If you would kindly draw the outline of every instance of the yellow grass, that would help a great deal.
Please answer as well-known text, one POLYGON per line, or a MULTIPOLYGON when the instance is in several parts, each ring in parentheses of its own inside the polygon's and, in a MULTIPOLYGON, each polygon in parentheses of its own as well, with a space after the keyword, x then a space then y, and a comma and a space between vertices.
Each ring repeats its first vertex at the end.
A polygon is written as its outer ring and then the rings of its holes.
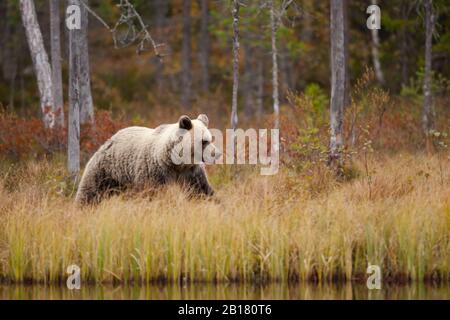
POLYGON ((277 176, 265 177, 246 170, 237 173, 233 180, 224 168, 215 168, 211 178, 218 194, 214 201, 188 200, 180 188, 173 186, 166 188, 153 198, 123 196, 112 198, 95 207, 80 209, 73 204, 73 198, 61 194, 69 187, 62 185, 63 165, 44 162, 29 162, 24 169, 3 169, 0 180, 0 278, 16 282, 26 281, 59 282, 67 278, 66 269, 71 263, 80 266, 82 281, 113 282, 168 280, 173 281, 263 281, 364 279, 368 263, 379 265, 385 279, 449 280, 450 230, 450 191, 448 162, 444 158, 441 172, 438 158, 424 155, 398 155, 394 157, 380 157, 369 165, 373 173, 370 197, 362 163, 355 163, 361 175, 350 182, 337 183, 325 173, 309 177, 283 169, 277 176))

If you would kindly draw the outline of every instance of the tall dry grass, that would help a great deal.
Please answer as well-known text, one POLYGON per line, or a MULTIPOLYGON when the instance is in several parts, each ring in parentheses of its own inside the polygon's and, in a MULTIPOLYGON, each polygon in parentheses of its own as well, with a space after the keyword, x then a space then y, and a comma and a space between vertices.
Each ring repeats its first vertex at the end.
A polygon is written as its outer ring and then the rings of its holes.
POLYGON ((406 154, 393 157, 379 157, 370 161, 371 187, 370 196, 363 163, 354 163, 360 175, 351 181, 338 183, 323 170, 308 178, 302 177, 293 171, 283 170, 276 176, 264 177, 247 169, 231 175, 225 168, 214 168, 211 177, 217 191, 215 200, 189 200, 177 186, 170 186, 150 200, 144 197, 127 195, 106 200, 96 207, 80 209, 76 207, 70 194, 71 187, 64 183, 64 165, 46 162, 30 162, 21 168, 1 169, 0 190, 0 278, 14 282, 35 281, 50 283, 62 281, 67 278, 66 267, 72 264, 80 265, 82 281, 103 282, 117 282, 166 280, 175 282, 214 281, 263 281, 364 279, 368 263, 379 265, 385 279, 449 281, 450 231, 450 176, 448 162, 440 169, 438 157, 406 154))

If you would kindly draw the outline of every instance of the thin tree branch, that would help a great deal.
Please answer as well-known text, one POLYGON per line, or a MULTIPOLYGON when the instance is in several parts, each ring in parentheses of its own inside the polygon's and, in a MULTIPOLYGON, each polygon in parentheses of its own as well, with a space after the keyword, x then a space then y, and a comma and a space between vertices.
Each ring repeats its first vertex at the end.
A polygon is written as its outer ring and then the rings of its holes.
POLYGON ((160 52, 159 48, 166 44, 157 44, 147 29, 147 27, 144 23, 142 18, 133 5, 127 0, 120 0, 120 4, 117 4, 121 11, 121 15, 116 23, 112 28, 82 0, 79 1, 86 9, 92 15, 107 29, 111 32, 113 38, 115 49, 127 47, 133 44, 137 41, 139 41, 137 47, 137 53, 139 54, 146 50, 146 43, 149 43, 152 47, 155 55, 162 61, 162 57, 166 56, 160 52), (125 36, 120 38, 118 36, 119 31, 118 30, 120 26, 125 24, 128 26, 125 36), (138 32, 135 24, 135 20, 136 18, 140 30, 138 32))

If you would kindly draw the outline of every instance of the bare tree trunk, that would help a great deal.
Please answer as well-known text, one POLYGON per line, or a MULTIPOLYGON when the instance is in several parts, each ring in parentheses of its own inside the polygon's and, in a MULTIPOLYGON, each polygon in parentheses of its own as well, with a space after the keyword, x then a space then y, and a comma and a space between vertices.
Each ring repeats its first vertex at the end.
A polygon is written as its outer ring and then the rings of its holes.
POLYGON ((209 91, 210 80, 209 77, 209 65, 210 43, 210 39, 208 27, 209 25, 209 17, 208 0, 201 0, 201 19, 200 42, 200 60, 202 79, 202 89, 205 94, 209 91))
POLYGON ((61 59, 60 29, 60 12, 59 8, 60 0, 50 0, 50 14, 51 50, 52 72, 53 92, 55 108, 55 125, 60 127, 64 127, 64 119, 62 78, 61 59))
POLYGON ((182 104, 184 108, 190 108, 192 100, 192 77, 191 52, 191 19, 190 15, 191 7, 191 0, 183 0, 183 30, 182 53, 182 104))
POLYGON ((237 129, 238 119, 237 111, 238 97, 239 75, 239 6, 240 8, 239 0, 233 0, 232 6, 233 32, 233 80, 232 103, 231 122, 231 126, 233 129, 237 129))
POLYGON ((349 28, 348 7, 348 0, 341 0, 343 6, 344 32, 344 46, 345 68, 345 78, 344 101, 344 107, 343 105, 344 111, 346 107, 350 105, 351 96, 350 95, 350 88, 351 86, 350 81, 350 77, 348 50, 348 36, 347 38, 349 28))
MULTIPOLYGON (((425 14, 425 65, 423 85, 423 91, 424 95, 423 104, 423 113, 422 120, 423 130, 428 138, 430 132, 433 128, 434 125, 432 101, 431 83, 432 69, 432 39, 434 28, 435 18, 433 10, 433 4, 432 0, 424 0, 425 14)), ((427 138, 427 147, 429 147, 429 139, 427 138)))
MULTIPOLYGON (((81 94, 80 76, 81 70, 81 60, 82 38, 82 30, 72 29, 74 30, 69 30, 69 91, 68 98, 69 102, 68 123, 68 170, 73 179, 77 181, 80 168, 80 116, 81 94)), ((79 0, 68 0, 68 5, 79 4, 79 0)))
MULTIPOLYGON (((373 63, 377 80, 381 85, 384 85, 384 75, 382 70, 380 61, 379 52, 380 43, 379 38, 378 29, 371 29, 372 44, 372 48, 371 48, 373 63)), ((372 0, 372 5, 377 5, 377 0, 372 0)))
POLYGON ((275 9, 273 4, 273 0, 269 0, 270 13, 271 27, 271 38, 272 60, 272 75, 273 97, 273 101, 274 123, 274 128, 279 128, 279 93, 278 72, 278 54, 276 42, 276 36, 278 25, 277 17, 275 15, 275 9))
MULTIPOLYGON (((94 123, 94 111, 92 95, 91 91, 90 70, 89 56, 88 43, 88 12, 84 6, 80 4, 81 14, 81 22, 80 45, 81 54, 80 69, 80 115, 80 123, 83 124, 90 123, 94 123)), ((89 5, 89 0, 84 0, 85 5, 89 5)), ((78 0, 75 2, 79 2, 78 0)))
POLYGON ((340 169, 342 162, 341 153, 343 145, 343 114, 345 102, 346 66, 345 48, 344 5, 343 1, 339 0, 330 0, 330 21, 331 63, 331 91, 330 114, 330 125, 331 129, 330 146, 330 154, 329 163, 340 169))
POLYGON ((372 55, 374 68, 376 77, 378 82, 382 85, 384 85, 384 75, 381 66, 379 55, 379 46, 380 46, 378 34, 378 30, 377 29, 373 29, 371 30, 372 40, 372 55))
POLYGON ((34 3, 32 0, 20 0, 20 9, 22 18, 33 63, 37 79, 37 82, 40 95, 40 105, 43 116, 44 125, 48 128, 53 128, 55 124, 54 109, 54 103, 52 83, 51 68, 49 62, 48 56, 45 50, 41 31, 40 30, 36 14, 34 3))

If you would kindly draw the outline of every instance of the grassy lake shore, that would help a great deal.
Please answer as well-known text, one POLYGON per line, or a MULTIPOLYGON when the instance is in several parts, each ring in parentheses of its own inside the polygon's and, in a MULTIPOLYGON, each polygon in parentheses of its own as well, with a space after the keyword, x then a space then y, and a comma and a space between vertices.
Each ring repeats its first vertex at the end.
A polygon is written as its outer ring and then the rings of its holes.
POLYGON ((230 170, 223 167, 210 167, 210 178, 217 192, 214 200, 189 200, 179 187, 169 186, 153 197, 125 195, 108 199, 95 207, 79 208, 73 203, 73 189, 66 182, 64 164, 57 161, 30 161, 18 167, 2 166, 0 177, 0 277, 3 281, 16 283, 27 282, 58 283, 67 280, 66 268, 74 263, 80 267, 83 281, 97 283, 166 281, 171 282, 292 282, 300 280, 327 281, 365 280, 367 264, 380 265, 383 279, 401 282, 412 280, 448 283, 450 271, 450 178, 448 160, 426 155, 405 153, 392 156, 375 156, 370 161, 370 180, 364 172, 366 163, 355 161, 352 165, 359 174, 348 182, 337 182, 325 172, 307 178, 290 169, 282 168, 276 176, 260 176, 257 171, 245 169, 233 174, 236 179, 230 179, 230 170))

